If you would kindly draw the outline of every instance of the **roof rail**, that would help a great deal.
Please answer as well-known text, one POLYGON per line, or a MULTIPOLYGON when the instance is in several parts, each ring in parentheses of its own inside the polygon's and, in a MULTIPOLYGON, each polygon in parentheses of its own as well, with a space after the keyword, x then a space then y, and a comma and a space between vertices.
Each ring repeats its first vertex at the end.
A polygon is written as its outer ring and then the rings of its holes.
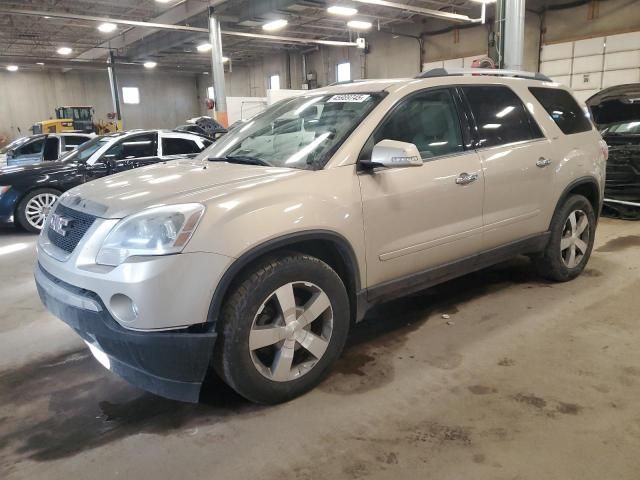
POLYGON ((538 72, 531 72, 515 70, 480 68, 458 69, 436 68, 421 73, 414 78, 432 78, 445 76, 468 75, 507 76, 505 77, 523 78, 549 82, 553 81, 545 75, 538 72))

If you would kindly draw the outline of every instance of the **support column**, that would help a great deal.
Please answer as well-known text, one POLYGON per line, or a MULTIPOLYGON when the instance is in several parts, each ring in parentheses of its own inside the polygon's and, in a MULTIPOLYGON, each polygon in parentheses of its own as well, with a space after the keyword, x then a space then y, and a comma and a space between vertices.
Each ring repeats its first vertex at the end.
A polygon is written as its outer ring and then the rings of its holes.
POLYGON ((108 65, 107 69, 111 91, 113 110, 116 115, 116 120, 117 130, 122 130, 122 118, 119 98, 119 94, 117 82, 116 73, 114 69, 114 57, 113 52, 111 49, 109 52, 108 65))
POLYGON ((522 70, 523 66, 524 39, 525 17, 525 0, 510 0, 505 2, 506 4, 505 14, 504 57, 505 69, 522 70))
POLYGON ((227 106, 225 90, 224 65, 222 59, 222 47, 220 23, 214 12, 214 7, 209 7, 209 34, 210 42, 212 46, 211 50, 212 62, 212 75, 215 105, 215 110, 217 119, 225 128, 229 126, 227 110, 227 106))

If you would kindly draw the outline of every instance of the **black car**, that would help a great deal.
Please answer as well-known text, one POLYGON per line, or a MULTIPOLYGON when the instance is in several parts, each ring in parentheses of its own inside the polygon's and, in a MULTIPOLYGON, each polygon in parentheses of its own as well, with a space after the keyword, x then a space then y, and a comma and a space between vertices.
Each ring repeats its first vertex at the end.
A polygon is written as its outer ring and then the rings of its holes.
POLYGON ((44 224, 45 217, 62 192, 89 181, 123 171, 159 162, 196 155, 212 143, 208 138, 184 132, 157 130, 121 132, 93 138, 59 160, 32 165, 0 168, 0 222, 8 222, 15 221, 16 225, 30 232, 39 232, 44 224))
POLYGON ((627 219, 640 219, 640 83, 610 87, 601 91, 587 100, 587 105, 596 124, 609 148, 609 156, 607 164, 604 205, 603 210, 604 215, 627 219))

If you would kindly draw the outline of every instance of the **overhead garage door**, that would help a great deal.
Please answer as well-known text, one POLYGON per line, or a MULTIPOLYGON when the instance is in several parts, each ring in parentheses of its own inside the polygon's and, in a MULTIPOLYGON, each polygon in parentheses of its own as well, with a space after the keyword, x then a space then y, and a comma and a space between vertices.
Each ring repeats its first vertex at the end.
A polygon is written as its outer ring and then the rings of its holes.
POLYGON ((571 87, 579 99, 583 101, 604 88, 621 84, 640 82, 640 31, 628 33, 561 43, 543 45, 541 52, 541 58, 540 71, 558 82, 571 87))

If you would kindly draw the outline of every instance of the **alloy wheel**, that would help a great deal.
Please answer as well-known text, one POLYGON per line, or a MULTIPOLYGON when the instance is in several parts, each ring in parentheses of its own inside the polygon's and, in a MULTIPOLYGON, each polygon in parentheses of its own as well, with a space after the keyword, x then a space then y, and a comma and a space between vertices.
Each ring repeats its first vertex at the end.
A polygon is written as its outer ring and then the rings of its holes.
POLYGON ((58 199, 57 195, 50 193, 42 193, 37 195, 36 195, 27 202, 25 209, 25 217, 31 226, 39 230, 43 228, 46 218, 52 207, 58 199))
POLYGON ((586 213, 581 210, 574 210, 569 215, 565 223, 560 244, 561 256, 563 262, 565 266, 572 269, 579 265, 586 254, 588 249, 590 234, 589 219, 586 213))
POLYGON ((320 360, 328 348, 333 330, 333 313, 330 300, 326 293, 316 285, 308 282, 291 282, 280 287, 269 295, 258 311, 253 321, 249 335, 249 350, 254 365, 261 374, 272 381, 284 382, 294 380, 309 372, 320 360))

